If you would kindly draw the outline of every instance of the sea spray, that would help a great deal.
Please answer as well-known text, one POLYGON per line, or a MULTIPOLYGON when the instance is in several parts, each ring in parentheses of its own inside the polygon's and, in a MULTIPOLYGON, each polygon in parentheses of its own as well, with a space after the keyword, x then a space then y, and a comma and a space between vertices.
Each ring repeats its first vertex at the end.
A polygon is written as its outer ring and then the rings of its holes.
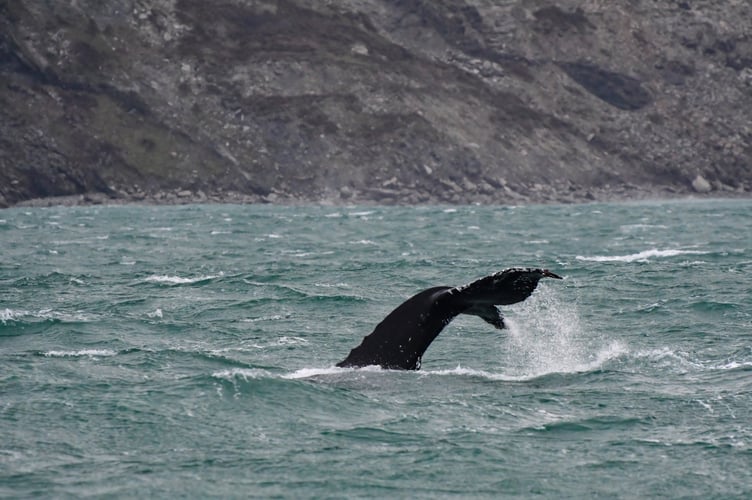
POLYGON ((614 356, 621 354, 624 349, 618 342, 612 342, 608 347, 598 346, 596 341, 581 324, 576 302, 572 301, 564 302, 560 296, 562 292, 546 286, 541 286, 529 299, 510 310, 505 320, 508 330, 508 341, 504 344, 503 364, 505 372, 512 376, 522 377, 537 376, 553 372, 566 373, 590 370, 614 356))

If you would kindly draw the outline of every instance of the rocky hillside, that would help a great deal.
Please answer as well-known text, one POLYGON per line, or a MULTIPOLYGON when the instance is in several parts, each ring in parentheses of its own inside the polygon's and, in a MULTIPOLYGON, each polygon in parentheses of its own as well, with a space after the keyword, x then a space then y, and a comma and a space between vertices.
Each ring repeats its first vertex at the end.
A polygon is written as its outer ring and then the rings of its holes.
POLYGON ((747 0, 525 0, 59 0, 52 2, 0 1, 0 207, 39 197, 77 195, 73 200, 139 200, 170 203, 183 200, 377 202, 382 203, 572 201, 587 199, 699 193, 748 195, 752 190, 752 4, 747 0))

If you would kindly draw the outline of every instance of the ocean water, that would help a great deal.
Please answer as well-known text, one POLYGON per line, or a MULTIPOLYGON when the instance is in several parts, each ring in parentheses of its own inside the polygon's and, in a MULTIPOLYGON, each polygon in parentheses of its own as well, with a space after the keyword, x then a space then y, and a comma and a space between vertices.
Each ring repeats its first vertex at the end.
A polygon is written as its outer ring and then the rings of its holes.
POLYGON ((686 201, 625 204, 506 207, 283 207, 261 206, 97 207, 2 210, 0 216, 0 497, 509 498, 750 498, 752 486, 752 201, 686 201), (527 302, 504 308, 510 329, 498 332, 476 317, 457 317, 426 351, 420 372, 333 367, 393 308, 419 290, 436 285, 459 285, 510 266, 542 266, 566 277, 563 281, 545 280, 527 302))

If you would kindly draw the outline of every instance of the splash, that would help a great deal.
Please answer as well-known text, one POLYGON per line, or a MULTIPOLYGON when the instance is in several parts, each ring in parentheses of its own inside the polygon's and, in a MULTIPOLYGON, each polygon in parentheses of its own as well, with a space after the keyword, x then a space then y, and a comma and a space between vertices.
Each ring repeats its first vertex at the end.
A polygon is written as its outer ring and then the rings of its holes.
POLYGON ((620 341, 613 341, 606 345, 596 346, 581 324, 576 304, 563 302, 552 288, 540 287, 532 297, 512 310, 506 320, 509 334, 508 342, 504 347, 505 352, 503 362, 507 375, 516 378, 526 378, 535 377, 550 373, 570 373, 588 371, 598 368, 608 361, 627 353, 626 347, 620 341))

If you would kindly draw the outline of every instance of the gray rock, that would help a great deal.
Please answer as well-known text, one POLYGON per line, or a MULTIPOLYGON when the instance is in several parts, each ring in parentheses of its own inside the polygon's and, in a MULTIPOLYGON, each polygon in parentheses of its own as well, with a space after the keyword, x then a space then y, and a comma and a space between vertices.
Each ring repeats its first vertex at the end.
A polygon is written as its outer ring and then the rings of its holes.
POLYGON ((0 191, 7 205, 42 196, 102 192, 106 197, 85 199, 81 203, 114 203, 109 193, 121 191, 123 199, 173 204, 216 199, 230 201, 263 202, 351 200, 346 185, 362 201, 474 202, 488 199, 522 203, 528 200, 639 198, 646 195, 676 196, 708 191, 730 196, 750 193, 691 181, 698 172, 713 172, 713 179, 733 179, 733 186, 752 186, 752 70, 750 66, 752 15, 749 1, 726 2, 721 10, 712 2, 621 2, 619 8, 599 0, 558 0, 554 2, 459 2, 366 0, 259 2, 140 2, 125 16, 119 0, 79 0, 72 2, 3 2, 0 28, 0 136, 3 140, 0 191), (398 191, 399 195, 364 189, 372 186, 398 191), (264 18, 252 26, 239 20, 264 18))
POLYGON ((712 187, 710 183, 702 176, 698 174, 692 182, 692 186, 694 190, 698 193, 706 193, 711 191, 712 187))

